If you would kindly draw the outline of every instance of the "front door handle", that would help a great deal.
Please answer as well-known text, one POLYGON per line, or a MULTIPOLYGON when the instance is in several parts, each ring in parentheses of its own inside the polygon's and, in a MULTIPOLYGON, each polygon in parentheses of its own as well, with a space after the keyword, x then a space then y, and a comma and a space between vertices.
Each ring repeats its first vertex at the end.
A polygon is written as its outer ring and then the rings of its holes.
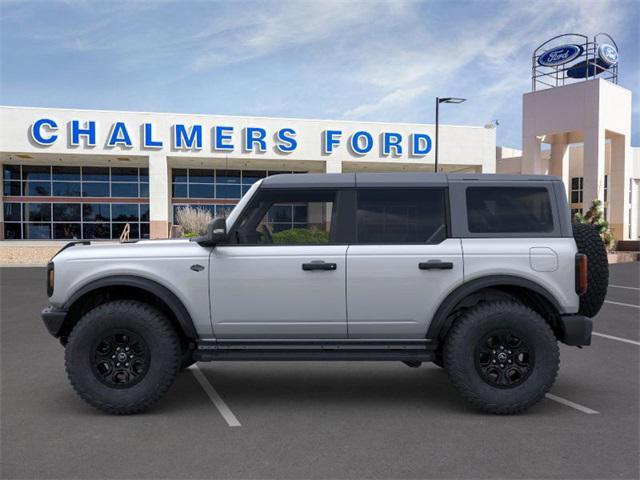
POLYGON ((337 263, 327 263, 323 261, 313 261, 309 263, 303 263, 301 268, 305 271, 309 271, 322 270, 333 271, 337 269, 337 263))
POLYGON ((419 262, 419 270, 429 270, 433 269, 438 270, 446 270, 453 269, 453 262, 443 262, 439 260, 431 260, 427 262, 419 262))

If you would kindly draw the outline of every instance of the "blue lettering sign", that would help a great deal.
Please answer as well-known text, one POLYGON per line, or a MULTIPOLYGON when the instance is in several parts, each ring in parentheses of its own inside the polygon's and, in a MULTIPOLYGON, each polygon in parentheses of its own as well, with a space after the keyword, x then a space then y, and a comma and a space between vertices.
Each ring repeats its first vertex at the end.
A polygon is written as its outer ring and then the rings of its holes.
POLYGON ((323 153, 327 154, 331 154, 334 150, 335 146, 339 145, 342 132, 341 130, 325 130, 323 137, 323 153))
POLYGON ((54 134, 51 134, 48 136, 43 135, 42 128, 44 127, 51 132, 57 130, 58 126, 56 122, 52 119, 42 118, 33 123, 30 129, 31 137, 37 144, 45 146, 53 144, 57 140, 58 136, 54 134))
POLYGON ((254 147, 257 143, 258 152, 265 152, 267 148, 265 139, 266 135, 265 129, 257 127, 249 127, 245 129, 245 151, 249 152, 254 151, 254 147))
POLYGON ((132 143, 128 132, 126 126, 123 122, 116 122, 113 126, 109 138, 107 142, 107 147, 114 147, 117 145, 121 145, 128 148, 132 147, 132 143))
POLYGON ((80 137, 82 136, 87 138, 86 146, 96 146, 96 127, 95 121, 91 121, 85 122, 85 128, 80 128, 80 122, 77 120, 72 120, 71 125, 71 140, 70 144, 73 146, 79 146, 80 142, 80 137))
POLYGON ((182 124, 176 124, 174 127, 174 149, 194 149, 198 150, 202 149, 202 125, 194 125, 189 130, 182 124))
POLYGON ((367 153, 372 149, 373 145, 373 139, 370 133, 363 131, 357 131, 352 135, 350 144, 351 148, 354 153, 359 155, 363 155, 367 153), (364 139, 364 142, 360 141, 364 139))
POLYGON ((386 132, 383 135, 383 155, 391 155, 391 149, 393 148, 394 152, 393 155, 402 155, 403 150, 401 145, 402 139, 402 135, 398 133, 386 132))
POLYGON ((297 147, 297 141, 294 137, 296 136, 296 131, 291 128, 283 128, 278 130, 276 136, 278 141, 276 144, 276 149, 283 153, 288 153, 294 151, 297 147))
POLYGON ((232 151, 234 148, 233 144, 227 143, 232 140, 233 127, 225 126, 215 126, 214 148, 215 150, 224 151, 232 151))
POLYGON ((154 141, 152 134, 152 124, 146 122, 143 127, 143 148, 163 148, 163 141, 154 141))
POLYGON ((411 152, 412 156, 422 156, 427 154, 431 151, 432 145, 432 141, 430 135, 425 134, 416 133, 412 135, 412 148, 411 152))

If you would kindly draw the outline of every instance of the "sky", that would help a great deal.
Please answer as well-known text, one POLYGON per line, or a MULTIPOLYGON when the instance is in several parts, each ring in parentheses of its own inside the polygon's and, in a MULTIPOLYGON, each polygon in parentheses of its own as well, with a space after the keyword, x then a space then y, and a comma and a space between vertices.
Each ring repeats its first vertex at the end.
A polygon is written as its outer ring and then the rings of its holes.
POLYGON ((551 1, 523 0, 421 1, 202 1, 32 1, 0 0, 0 105, 165 112, 420 123, 434 123, 434 97, 467 97, 467 103, 441 106, 440 120, 443 124, 482 125, 498 120, 497 145, 521 147, 522 94, 531 90, 531 53, 538 45, 557 34, 575 32, 592 36, 600 31, 611 34, 620 47, 619 83, 634 92, 632 145, 640 147, 640 0, 573 0, 551 1))

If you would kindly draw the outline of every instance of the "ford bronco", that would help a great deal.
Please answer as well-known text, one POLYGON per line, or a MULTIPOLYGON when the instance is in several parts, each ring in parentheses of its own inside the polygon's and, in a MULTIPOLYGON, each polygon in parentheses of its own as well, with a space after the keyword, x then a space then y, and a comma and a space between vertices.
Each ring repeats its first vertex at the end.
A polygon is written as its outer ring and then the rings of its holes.
POLYGON ((47 287, 51 305, 41 313, 47 328, 65 347, 66 369, 72 386, 87 403, 114 415, 141 412, 162 398, 180 370, 198 361, 279 360, 326 361, 400 361, 413 368, 430 361, 446 369, 450 381, 472 405, 486 412, 505 414, 522 412, 543 398, 553 385, 559 366, 559 342, 576 347, 591 344, 592 318, 602 306, 609 280, 605 247, 593 227, 572 224, 563 183, 555 177, 502 175, 345 173, 276 175, 256 182, 227 218, 214 218, 206 235, 193 239, 149 240, 118 244, 83 241, 67 244, 48 264, 47 287))

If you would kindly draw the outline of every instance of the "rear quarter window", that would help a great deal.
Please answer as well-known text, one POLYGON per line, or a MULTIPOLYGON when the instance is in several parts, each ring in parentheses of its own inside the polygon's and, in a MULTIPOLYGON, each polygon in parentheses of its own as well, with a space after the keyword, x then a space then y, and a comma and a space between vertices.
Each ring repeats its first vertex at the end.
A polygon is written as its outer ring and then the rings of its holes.
POLYGON ((549 233, 554 231, 554 224, 549 190, 544 187, 490 187, 467 187, 466 192, 467 220, 469 233, 492 234, 499 233, 549 233))

